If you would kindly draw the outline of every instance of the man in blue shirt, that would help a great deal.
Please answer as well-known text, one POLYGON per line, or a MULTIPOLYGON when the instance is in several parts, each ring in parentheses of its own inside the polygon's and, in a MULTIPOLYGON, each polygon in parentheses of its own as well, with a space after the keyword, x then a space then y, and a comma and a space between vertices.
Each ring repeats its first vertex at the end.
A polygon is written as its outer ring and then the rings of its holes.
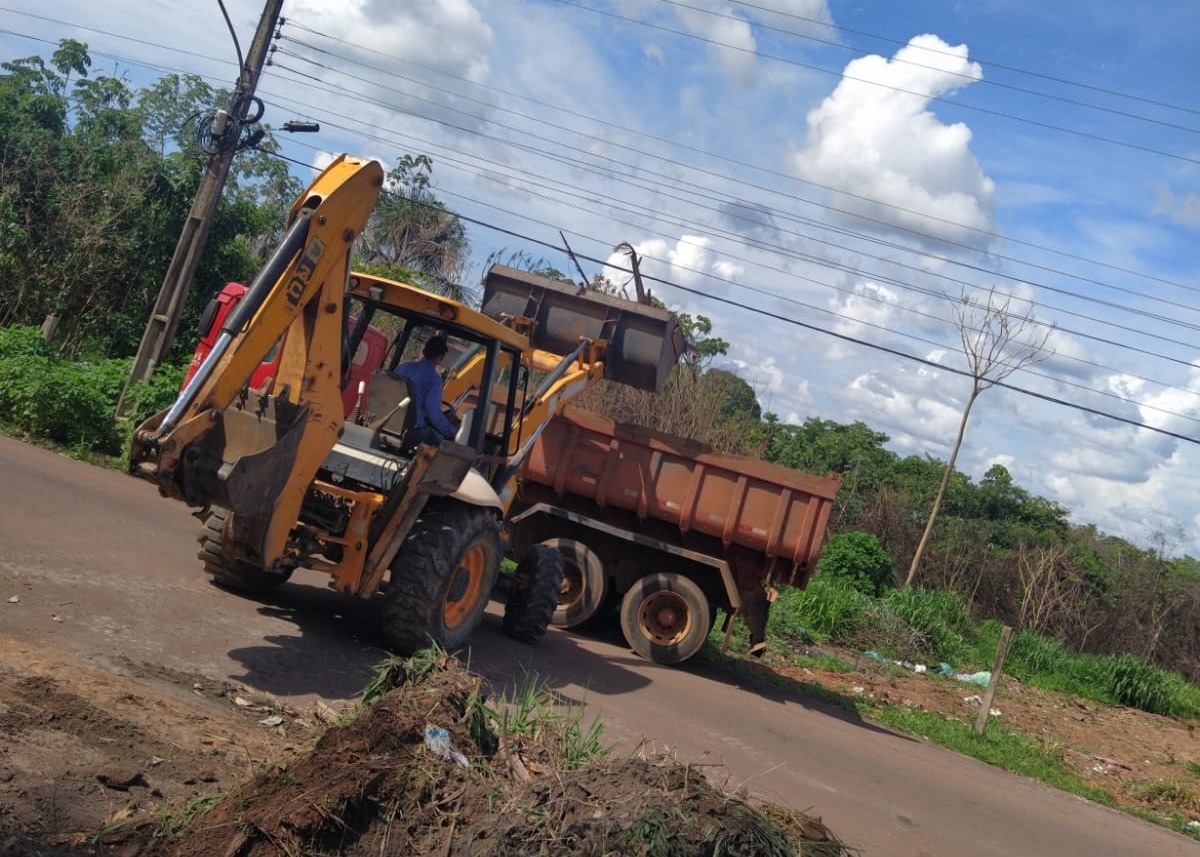
POLYGON ((392 371, 393 377, 404 378, 409 384, 413 401, 416 407, 415 425, 409 436, 412 440, 437 446, 445 439, 453 439, 458 429, 442 412, 443 384, 439 371, 448 350, 447 340, 441 336, 433 336, 423 346, 423 359, 401 364, 392 371))

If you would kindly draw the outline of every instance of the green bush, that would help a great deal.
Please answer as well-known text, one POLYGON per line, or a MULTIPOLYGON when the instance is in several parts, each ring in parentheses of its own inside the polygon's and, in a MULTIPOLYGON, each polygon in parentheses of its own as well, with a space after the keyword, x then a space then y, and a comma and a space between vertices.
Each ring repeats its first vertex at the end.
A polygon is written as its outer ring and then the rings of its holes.
POLYGON ((818 578, 811 581, 805 590, 783 588, 771 610, 768 629, 772 634, 791 639, 822 642, 848 638, 874 603, 873 599, 851 588, 832 581, 818 578))
POLYGON ((49 357, 49 352, 38 328, 29 326, 12 326, 0 328, 0 359, 15 357, 49 357))
POLYGON ((876 596, 895 584, 893 561, 874 535, 863 532, 851 532, 835 535, 824 548, 817 566, 817 573, 821 578, 843 582, 864 593, 876 596))
POLYGON ((22 432, 82 450, 113 454, 119 452, 136 422, 167 406, 177 394, 184 370, 180 367, 160 366, 151 383, 134 387, 131 392, 137 419, 120 426, 114 419, 116 404, 131 365, 130 358, 74 362, 58 359, 48 353, 35 327, 0 328, 0 421, 22 432))
POLYGON ((961 662, 969 658, 977 631, 975 623, 965 602, 956 593, 939 590, 926 590, 920 587, 906 587, 888 592, 880 601, 882 608, 904 621, 913 631, 913 651, 909 654, 935 663, 940 661, 961 662))

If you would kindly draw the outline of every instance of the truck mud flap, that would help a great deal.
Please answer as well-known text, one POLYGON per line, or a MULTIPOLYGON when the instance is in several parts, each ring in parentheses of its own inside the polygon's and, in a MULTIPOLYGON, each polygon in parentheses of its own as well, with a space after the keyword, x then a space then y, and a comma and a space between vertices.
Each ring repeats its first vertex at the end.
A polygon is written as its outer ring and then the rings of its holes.
POLYGON ((685 348, 683 333, 674 315, 664 308, 646 305, 591 290, 584 290, 569 282, 555 280, 505 266, 493 265, 485 277, 482 311, 492 317, 527 317, 535 322, 530 341, 534 347, 560 354, 570 353, 582 339, 605 340, 609 344, 604 374, 608 379, 641 389, 657 392, 666 383, 671 367, 677 363, 685 348))

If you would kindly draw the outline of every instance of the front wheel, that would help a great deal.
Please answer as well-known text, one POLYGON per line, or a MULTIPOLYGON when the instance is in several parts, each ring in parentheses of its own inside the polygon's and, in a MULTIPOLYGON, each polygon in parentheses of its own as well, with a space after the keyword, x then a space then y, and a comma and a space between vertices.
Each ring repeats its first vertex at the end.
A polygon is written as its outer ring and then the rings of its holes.
POLYGON ((212 583, 223 588, 252 593, 260 593, 270 591, 289 579, 292 568, 283 568, 278 571, 266 571, 252 564, 230 556, 224 546, 226 522, 229 514, 227 510, 217 507, 211 507, 198 536, 200 547, 198 555, 212 583))
POLYGON ((433 643, 447 650, 454 650, 464 645, 480 623, 498 573, 500 557, 498 521, 491 510, 449 500, 427 508, 393 561, 382 609, 382 632, 387 645, 402 655, 409 655, 433 643))
POLYGON ((534 642, 543 637, 554 615, 563 586, 564 562, 562 555, 556 550, 545 545, 533 545, 518 566, 506 602, 503 624, 503 629, 508 636, 524 642, 534 642))
POLYGON ((622 599, 620 614, 622 631, 628 643, 637 654, 661 664, 678 664, 692 657, 700 650, 711 628, 711 609, 707 598, 699 586, 686 577, 675 573, 655 573, 637 580, 622 599))
POLYGON ((569 628, 579 626, 594 616, 607 600, 607 578, 601 558, 582 542, 566 538, 553 538, 541 543, 547 547, 552 548, 561 554, 564 562, 564 575, 552 622, 556 627, 569 628))

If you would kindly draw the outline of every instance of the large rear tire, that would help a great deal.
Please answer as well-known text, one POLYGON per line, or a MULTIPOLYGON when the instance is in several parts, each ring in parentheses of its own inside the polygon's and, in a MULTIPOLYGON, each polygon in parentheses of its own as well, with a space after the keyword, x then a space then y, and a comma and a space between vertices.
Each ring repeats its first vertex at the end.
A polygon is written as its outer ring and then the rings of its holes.
POLYGON ((503 629, 508 636, 524 642, 535 642, 544 635, 554 615, 563 586, 564 564, 563 555, 553 548, 541 544, 532 546, 517 568, 507 597, 503 622, 503 629))
POLYGON ((448 651, 458 649, 466 643, 480 623, 499 570, 500 553, 498 520, 493 510, 447 499, 431 506, 418 521, 393 561, 382 607, 382 634, 388 646, 403 655, 409 655, 433 643, 448 651))
POLYGON ((661 664, 678 664, 694 656, 706 640, 712 624, 712 612, 707 598, 698 585, 686 577, 675 573, 656 573, 639 579, 626 593, 622 601, 620 614, 622 631, 628 643, 637 654, 661 664))
POLYGON ((552 538, 541 543, 559 552, 564 559, 564 574, 552 621, 556 627, 569 628, 579 626, 594 616, 607 600, 608 590, 607 579, 601 558, 582 542, 565 538, 552 538))
POLYGON ((224 588, 242 592, 259 593, 270 591, 288 580, 292 572, 292 568, 284 568, 277 571, 266 571, 253 564, 229 556, 224 546, 224 534, 228 511, 218 507, 211 507, 198 536, 200 547, 198 555, 213 584, 224 588))

